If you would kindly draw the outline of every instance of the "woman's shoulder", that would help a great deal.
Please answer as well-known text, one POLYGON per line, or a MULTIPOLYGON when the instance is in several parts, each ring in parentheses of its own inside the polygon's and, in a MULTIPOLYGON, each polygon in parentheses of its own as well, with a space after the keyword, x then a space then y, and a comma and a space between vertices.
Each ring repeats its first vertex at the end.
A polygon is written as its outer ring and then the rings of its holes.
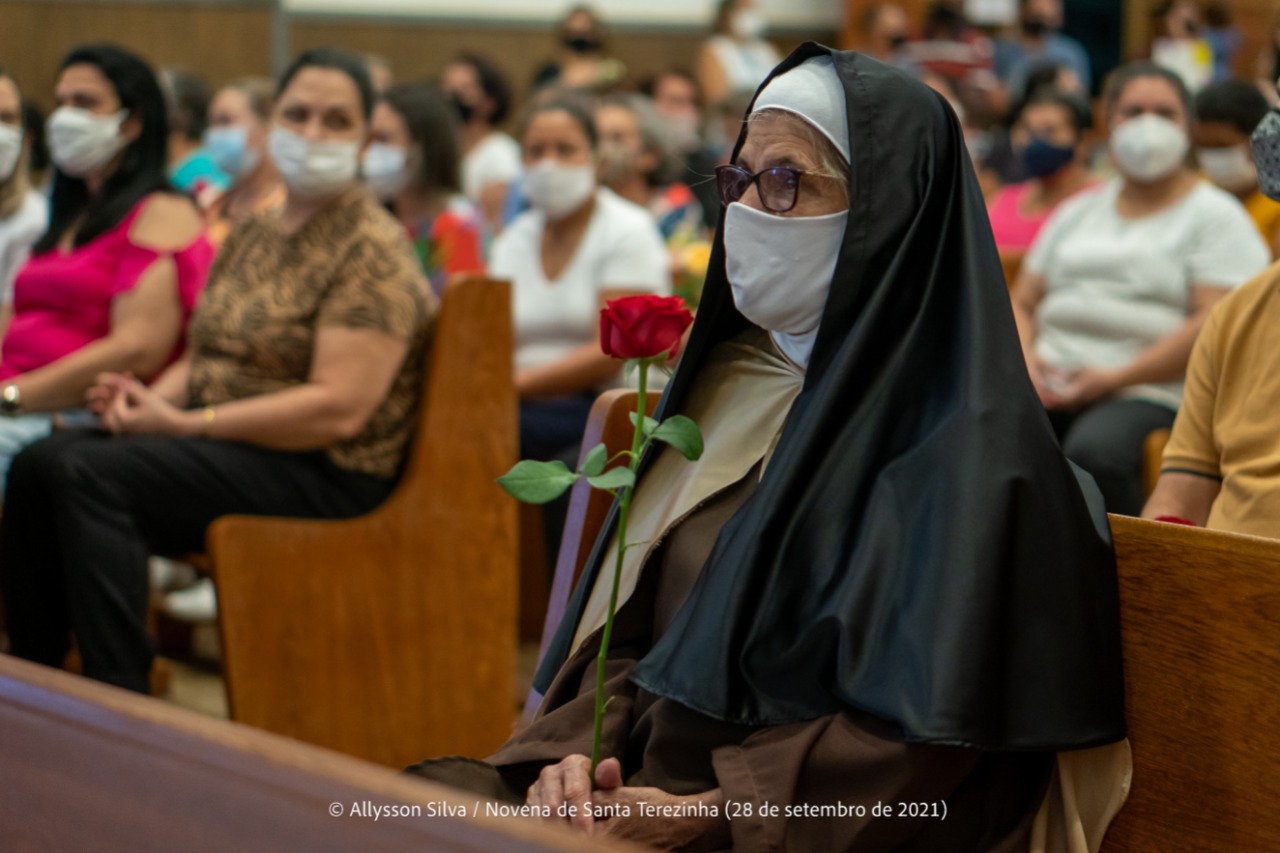
POLYGON ((144 196, 125 220, 129 242, 137 246, 161 252, 171 252, 183 249, 199 239, 204 234, 204 222, 194 203, 187 197, 172 192, 157 191, 144 196))
POLYGON ((1207 179, 1199 179, 1179 205, 1186 214, 1201 220, 1213 220, 1221 218, 1249 220, 1248 211, 1236 196, 1220 188, 1207 179))

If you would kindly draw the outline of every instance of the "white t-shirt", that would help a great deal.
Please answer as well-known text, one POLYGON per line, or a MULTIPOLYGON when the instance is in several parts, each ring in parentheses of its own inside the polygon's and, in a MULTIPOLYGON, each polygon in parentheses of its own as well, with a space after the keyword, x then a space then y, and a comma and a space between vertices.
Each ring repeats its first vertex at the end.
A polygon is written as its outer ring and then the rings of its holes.
POLYGON ((521 154, 519 144, 508 135, 495 131, 488 135, 464 156, 462 166, 463 193, 474 201, 478 200, 482 189, 487 185, 495 183, 508 184, 521 173, 521 154))
POLYGON ((31 245, 44 233, 48 226, 48 202, 42 194, 33 189, 28 191, 19 209, 10 217, 0 221, 0 305, 11 305, 13 300, 13 288, 16 275, 28 258, 31 245))
MULTIPOLYGON (((1137 219, 1122 218, 1116 207, 1122 179, 1115 179, 1098 188, 1084 191, 1061 205, 1050 217, 1028 252, 1024 264, 1033 273, 1044 276, 1046 289, 1037 311, 1036 353, 1046 363, 1065 372, 1090 366, 1113 370, 1129 364, 1144 350, 1185 323, 1191 311, 1191 285, 1202 285, 1233 289, 1268 267, 1271 254, 1239 200, 1203 180, 1178 203, 1153 215, 1137 219)), ((1176 409, 1181 401, 1182 381, 1127 387, 1120 396, 1143 398, 1176 409)))
POLYGON ((600 295, 605 291, 620 290, 668 295, 671 287, 667 253, 652 216, 644 209, 603 188, 596 190, 596 206, 575 254, 557 280, 549 282, 544 273, 541 258, 541 242, 546 219, 540 211, 530 209, 515 219, 495 241, 488 274, 512 281, 514 326, 516 335, 516 368, 521 369, 555 362, 579 346, 599 340, 600 295))

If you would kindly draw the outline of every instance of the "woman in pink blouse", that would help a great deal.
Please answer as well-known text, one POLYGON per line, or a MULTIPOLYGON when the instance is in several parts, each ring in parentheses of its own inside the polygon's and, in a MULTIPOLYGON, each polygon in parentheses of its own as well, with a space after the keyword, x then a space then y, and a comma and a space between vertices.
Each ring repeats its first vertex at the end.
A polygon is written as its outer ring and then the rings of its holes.
POLYGON ((203 284, 213 253, 195 206, 170 188, 165 175, 167 126, 163 96, 153 73, 139 58, 115 46, 97 45, 75 49, 63 60, 55 91, 58 107, 48 120, 48 137, 55 170, 48 229, 32 248, 32 256, 15 278, 14 314, 0 349, 0 482, 6 476, 11 460, 22 448, 52 432, 55 413, 83 407, 85 392, 102 372, 131 373, 145 379, 157 375, 181 350, 183 330, 203 284))
POLYGON ((1073 96, 1056 90, 1046 90, 1032 96, 1020 109, 1012 131, 1016 150, 1022 159, 1029 180, 1002 188, 989 202, 989 214, 997 247, 1002 254, 1026 252, 1057 205, 1080 190, 1097 182, 1085 166, 1088 149, 1087 131, 1093 126, 1089 105, 1073 96))

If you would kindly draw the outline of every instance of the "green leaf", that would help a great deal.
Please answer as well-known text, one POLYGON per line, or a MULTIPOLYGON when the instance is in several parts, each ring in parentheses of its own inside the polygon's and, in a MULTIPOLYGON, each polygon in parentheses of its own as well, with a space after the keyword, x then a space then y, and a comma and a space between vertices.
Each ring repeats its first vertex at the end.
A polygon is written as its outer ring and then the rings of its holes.
MULTIPOLYGON (((654 418, 645 416, 641 432, 645 435, 652 435, 659 425, 654 418)), ((629 416, 633 427, 636 425, 638 414, 637 412, 631 412, 629 416)))
POLYGON ((523 502, 535 504, 543 504, 555 499, 564 493, 577 480, 578 475, 573 472, 561 461, 542 462, 523 459, 497 481, 509 494, 523 502))
POLYGON ((597 476, 589 477, 588 481, 593 487, 604 490, 610 490, 622 488, 634 485, 635 481, 635 474, 629 467, 617 467, 597 476))
POLYGON ((704 449, 704 443, 700 430, 694 421, 683 415, 675 415, 660 424, 652 433, 652 439, 667 443, 691 461, 700 458, 704 449))
POLYGON ((640 362, 634 359, 629 359, 624 362, 623 373, 623 379, 625 383, 630 383, 635 373, 639 366, 640 362))
POLYGON ((586 456, 580 468, 580 473, 588 477, 598 476, 603 472, 608 460, 608 453, 605 443, 600 443, 590 450, 586 456))

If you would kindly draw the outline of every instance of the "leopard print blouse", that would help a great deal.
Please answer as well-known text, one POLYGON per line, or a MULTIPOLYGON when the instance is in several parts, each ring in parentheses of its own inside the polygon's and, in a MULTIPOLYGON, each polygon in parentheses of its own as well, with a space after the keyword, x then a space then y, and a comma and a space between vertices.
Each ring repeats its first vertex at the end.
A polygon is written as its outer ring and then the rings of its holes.
POLYGON ((318 328, 326 326, 379 332, 408 343, 408 353, 390 391, 361 432, 326 449, 329 457, 340 468, 388 478, 398 473, 410 439, 424 379, 425 358, 438 306, 400 225, 363 187, 354 187, 291 236, 280 233, 278 211, 258 214, 236 227, 220 249, 189 330, 191 359, 189 396, 192 406, 206 406, 276 392, 308 381, 318 328))

